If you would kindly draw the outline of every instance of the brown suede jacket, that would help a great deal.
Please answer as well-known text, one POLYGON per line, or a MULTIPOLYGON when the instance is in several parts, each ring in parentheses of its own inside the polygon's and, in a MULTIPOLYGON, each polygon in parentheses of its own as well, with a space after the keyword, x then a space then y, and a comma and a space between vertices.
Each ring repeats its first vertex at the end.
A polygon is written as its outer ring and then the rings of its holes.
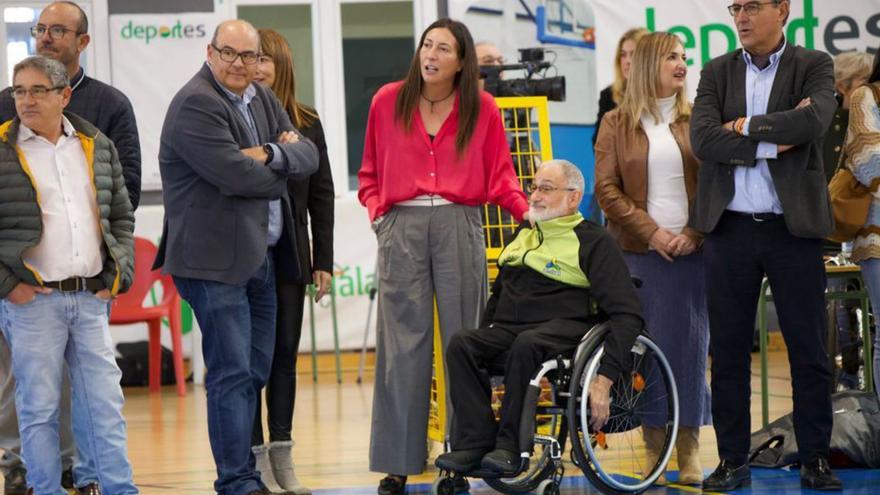
MULTIPOLYGON (((628 116, 615 109, 604 116, 595 147, 596 169, 595 195, 608 221, 607 229, 624 251, 647 252, 649 239, 660 228, 647 212, 647 183, 648 139, 641 125, 633 129, 628 116)), ((684 167, 685 184, 688 200, 688 210, 692 209, 696 191, 699 162, 691 148, 689 119, 678 120, 670 125, 671 131, 681 150, 684 167)), ((686 226, 683 233, 700 245, 702 241, 702 234, 686 226)))

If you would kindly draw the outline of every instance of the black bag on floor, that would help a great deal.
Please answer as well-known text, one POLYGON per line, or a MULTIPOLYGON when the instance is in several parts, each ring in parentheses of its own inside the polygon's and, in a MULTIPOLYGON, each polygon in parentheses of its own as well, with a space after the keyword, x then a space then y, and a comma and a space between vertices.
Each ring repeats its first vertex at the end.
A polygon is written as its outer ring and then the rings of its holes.
MULTIPOLYGON (((832 467, 846 468, 853 467, 876 468, 880 467, 880 407, 876 394, 859 391, 844 391, 832 395, 832 406, 834 422, 832 431, 829 461, 832 467)), ((793 426, 792 414, 788 414, 769 424, 764 428, 751 434, 750 465, 756 467, 779 468, 800 462, 793 426)))
MULTIPOLYGON (((121 386, 147 386, 149 382, 149 345, 147 341, 138 341, 140 342, 121 343, 116 346, 121 357, 116 358, 117 365, 122 371, 121 386)), ((161 360, 161 385, 175 384, 173 361, 173 355, 171 351, 163 346, 161 360)))

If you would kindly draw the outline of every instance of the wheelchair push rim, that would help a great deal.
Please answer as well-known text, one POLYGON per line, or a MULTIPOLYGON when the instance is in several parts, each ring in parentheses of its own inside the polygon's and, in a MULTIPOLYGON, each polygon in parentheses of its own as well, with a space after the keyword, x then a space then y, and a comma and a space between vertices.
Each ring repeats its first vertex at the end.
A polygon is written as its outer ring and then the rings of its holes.
MULTIPOLYGON (((577 359, 571 383, 572 401, 569 408, 572 425, 570 432, 573 450, 585 475, 602 491, 608 493, 639 493, 650 487, 664 472, 675 444, 679 419, 679 403, 671 368, 659 347, 648 336, 640 335, 632 349, 634 360, 631 380, 622 380, 617 390, 623 389, 623 405, 618 408, 628 410, 628 416, 638 416, 635 410, 639 405, 639 399, 652 387, 658 386, 660 379, 667 393, 661 399, 666 401, 664 424, 666 434, 659 459, 653 466, 645 466, 640 462, 636 465, 639 452, 636 448, 641 442, 632 438, 641 428, 639 420, 631 417, 634 427, 606 434, 602 432, 592 433, 589 424, 589 385, 597 374, 604 351, 604 345, 599 344, 590 352, 586 352, 577 359), (614 472, 608 464, 608 460, 603 461, 601 451, 609 448, 612 443, 615 448, 629 448, 633 469, 628 473, 614 472), (652 366, 646 376, 639 375, 640 365, 652 366), (631 479, 638 471, 642 474, 635 480, 631 479), (620 440, 620 436, 629 436, 626 441, 620 440), (652 359, 654 366, 645 359, 652 359), (607 442, 609 436, 613 441, 607 442)), ((603 429, 610 428, 612 420, 620 422, 628 420, 614 417, 621 415, 612 413, 612 417, 603 429)))

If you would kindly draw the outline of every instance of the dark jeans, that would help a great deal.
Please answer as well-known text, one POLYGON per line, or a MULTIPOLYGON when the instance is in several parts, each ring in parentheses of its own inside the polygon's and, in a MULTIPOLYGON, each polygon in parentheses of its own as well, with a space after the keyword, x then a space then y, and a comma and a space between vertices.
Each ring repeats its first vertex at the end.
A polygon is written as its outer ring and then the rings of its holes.
MULTIPOLYGON (((271 372, 265 389, 269 438, 271 442, 291 441, 292 423, 296 394, 296 370, 298 351, 301 335, 306 289, 306 285, 300 284, 278 283, 276 290, 278 301, 276 337, 271 372)), ((262 445, 264 441, 262 425, 261 401, 258 399, 251 442, 252 445, 262 445)))
POLYGON ((218 475, 213 488, 221 495, 240 495, 263 488, 255 467, 255 459, 251 451, 250 439, 259 391, 263 388, 269 375, 275 338, 276 301, 274 268, 270 254, 257 271, 244 283, 238 285, 174 276, 174 282, 181 295, 192 306, 203 335, 203 351, 207 369, 205 385, 207 393, 209 437, 218 475))
POLYGON ((795 237, 789 233, 783 219, 759 222, 747 217, 725 213, 714 231, 705 237, 704 258, 710 331, 712 412, 720 458, 739 465, 747 461, 750 444, 751 352, 757 301, 763 276, 768 277, 788 353, 792 379, 794 427, 801 461, 807 462, 818 455, 827 458, 832 424, 830 389, 831 376, 825 345, 825 292, 826 282, 821 240, 795 237))
POLYGON ((519 430, 524 398, 529 382, 541 363, 560 354, 571 354, 590 327, 587 323, 568 320, 552 320, 543 324, 515 326, 500 324, 474 330, 462 330, 453 336, 448 346, 446 358, 450 398, 454 412, 451 441, 452 450, 501 448, 515 452, 519 451, 519 430), (489 371, 504 369, 504 396, 502 401, 500 422, 496 424, 491 405, 491 392, 489 371))

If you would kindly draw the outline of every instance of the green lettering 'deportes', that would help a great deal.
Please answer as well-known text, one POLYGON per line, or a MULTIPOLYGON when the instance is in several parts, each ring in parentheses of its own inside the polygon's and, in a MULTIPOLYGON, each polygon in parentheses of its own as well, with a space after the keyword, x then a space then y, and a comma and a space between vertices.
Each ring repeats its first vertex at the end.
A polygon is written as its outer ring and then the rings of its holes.
POLYGON ((148 25, 135 24, 134 21, 130 21, 121 28, 120 34, 123 39, 135 39, 142 40, 145 44, 149 44, 157 38, 172 40, 199 38, 204 38, 208 35, 204 24, 184 24, 180 19, 174 25, 148 25))
MULTIPOLYGON (((662 29, 679 36, 686 51, 699 49, 701 64, 705 64, 714 57, 733 50, 737 48, 737 37, 733 24, 712 23, 696 27, 692 26, 677 25, 662 29)), ((812 50, 815 46, 815 32, 819 25, 819 19, 814 15, 813 0, 801 0, 803 7, 803 16, 799 18, 789 18, 786 28, 786 38, 812 50)), ((658 31, 656 20, 656 7, 648 7, 645 11, 645 26, 650 32, 658 31)), ((692 66, 695 57, 689 57, 687 64, 692 66)))

